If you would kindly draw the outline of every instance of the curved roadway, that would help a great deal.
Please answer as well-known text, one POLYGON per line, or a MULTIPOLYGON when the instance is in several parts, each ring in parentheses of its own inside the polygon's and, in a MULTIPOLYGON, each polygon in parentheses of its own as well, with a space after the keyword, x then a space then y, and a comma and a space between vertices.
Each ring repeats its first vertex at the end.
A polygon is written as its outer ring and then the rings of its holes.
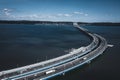
POLYGON ((86 63, 87 63, 98 56, 103 53, 103 52, 107 47, 107 41, 102 37, 96 34, 92 33, 91 33, 87 30, 81 27, 79 27, 79 25, 77 23, 73 23, 74 27, 75 27, 82 31, 92 38, 93 39, 92 43, 85 47, 82 47, 74 50, 65 55, 52 59, 38 63, 33 64, 22 67, 9 70, 3 71, 0 72, 0 79, 5 80, 33 80, 33 79, 38 80, 48 79, 49 78, 66 72, 75 68, 86 63))

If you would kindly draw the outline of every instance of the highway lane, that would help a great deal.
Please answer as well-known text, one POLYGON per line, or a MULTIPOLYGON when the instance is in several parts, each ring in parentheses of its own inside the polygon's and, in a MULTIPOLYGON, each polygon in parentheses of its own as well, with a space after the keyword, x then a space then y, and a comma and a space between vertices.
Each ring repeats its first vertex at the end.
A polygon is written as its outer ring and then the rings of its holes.
POLYGON ((99 36, 98 36, 100 39, 100 45, 94 50, 88 54, 87 54, 84 56, 77 58, 72 61, 69 62, 55 67, 50 69, 45 70, 41 72, 32 73, 32 74, 28 76, 24 76, 23 78, 23 76, 18 78, 18 77, 13 79, 18 80, 16 79, 20 80, 24 80, 25 78, 29 80, 31 80, 37 78, 36 80, 38 79, 42 79, 40 80, 45 79, 61 74, 64 73, 77 67, 86 63, 90 61, 101 54, 102 52, 103 54, 103 51, 107 48, 107 44, 104 38, 103 38, 99 36), (51 71, 49 70, 55 70, 55 72, 48 74, 46 74, 47 71, 51 71))

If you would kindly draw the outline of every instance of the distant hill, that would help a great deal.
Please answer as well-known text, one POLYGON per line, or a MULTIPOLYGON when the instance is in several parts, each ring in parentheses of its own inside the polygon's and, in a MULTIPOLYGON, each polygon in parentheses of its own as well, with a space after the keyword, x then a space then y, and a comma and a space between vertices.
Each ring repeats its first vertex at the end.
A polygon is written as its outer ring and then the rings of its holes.
POLYGON ((101 26, 120 26, 120 23, 112 23, 108 22, 104 23, 106 22, 103 22, 99 23, 92 23, 89 25, 101 26))
MULTIPOLYGON (((71 25, 74 23, 72 22, 58 21, 57 22, 51 21, 33 21, 23 20, 17 21, 19 20, 15 21, 3 20, 0 20, 0 24, 67 24, 71 25)), ((101 22, 95 23, 97 22, 93 23, 81 22, 78 22, 78 24, 92 25, 99 26, 120 26, 120 23, 116 23, 106 22, 101 22)))
POLYGON ((59 22, 47 21, 28 21, 24 20, 18 21, 10 21, 4 20, 0 20, 0 24, 74 24, 71 22, 59 22))

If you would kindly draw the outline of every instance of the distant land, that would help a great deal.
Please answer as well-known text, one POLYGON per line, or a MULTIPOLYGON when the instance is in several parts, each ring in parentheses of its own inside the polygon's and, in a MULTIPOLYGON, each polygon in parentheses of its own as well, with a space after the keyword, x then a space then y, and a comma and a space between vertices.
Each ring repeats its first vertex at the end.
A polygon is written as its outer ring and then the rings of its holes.
MULTIPOLYGON (((0 24, 68 24, 72 25, 73 23, 73 22, 59 21, 32 21, 26 20, 22 20, 18 21, 20 20, 13 21, 9 20, 11 21, 7 20, 0 20, 0 24)), ((120 21, 119 23, 117 22, 118 23, 113 22, 115 23, 111 22, 95 22, 91 23, 85 22, 78 22, 78 24, 84 24, 89 25, 102 26, 120 26, 120 21)))

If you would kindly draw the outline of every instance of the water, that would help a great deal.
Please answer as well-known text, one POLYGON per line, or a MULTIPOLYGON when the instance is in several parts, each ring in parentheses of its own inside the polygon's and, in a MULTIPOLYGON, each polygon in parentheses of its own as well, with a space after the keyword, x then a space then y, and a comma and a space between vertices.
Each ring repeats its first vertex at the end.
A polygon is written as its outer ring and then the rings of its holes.
POLYGON ((52 78, 49 80, 120 80, 120 61, 119 63, 120 59, 120 26, 83 26, 86 28, 90 31, 98 34, 102 36, 107 39, 107 40, 109 44, 113 44, 115 46, 111 48, 109 48, 105 51, 103 55, 100 56, 93 61, 89 64, 87 64, 76 69, 69 72, 64 75, 66 76, 63 76, 63 75, 52 78))
MULTIPOLYGON (((18 66, 20 66, 33 63, 36 62, 41 61, 46 59, 46 55, 48 59, 59 56, 67 53, 66 50, 68 50, 74 47, 75 48, 79 48, 77 47, 88 45, 90 42, 89 38, 84 35, 84 34, 80 32, 76 29, 70 26, 66 25, 58 25, 60 26, 52 25, 0 25, 0 68, 1 70, 8 69, 15 67, 19 64, 18 66)), ((97 58, 89 64, 85 64, 85 65, 66 73, 65 74, 64 76, 62 75, 51 78, 50 80, 120 80, 120 54, 120 26, 83 26, 86 28, 90 31, 91 31, 100 35, 107 39, 108 43, 114 45, 114 47, 110 48, 107 49, 104 53, 104 54, 97 58)))
POLYGON ((0 24, 0 71, 14 68, 27 65, 30 64, 42 61, 63 55, 68 53, 68 51, 72 48, 79 48, 79 47, 88 45, 91 42, 89 38, 82 33, 77 29, 72 26, 68 25, 31 25, 7 24, 0 24))

